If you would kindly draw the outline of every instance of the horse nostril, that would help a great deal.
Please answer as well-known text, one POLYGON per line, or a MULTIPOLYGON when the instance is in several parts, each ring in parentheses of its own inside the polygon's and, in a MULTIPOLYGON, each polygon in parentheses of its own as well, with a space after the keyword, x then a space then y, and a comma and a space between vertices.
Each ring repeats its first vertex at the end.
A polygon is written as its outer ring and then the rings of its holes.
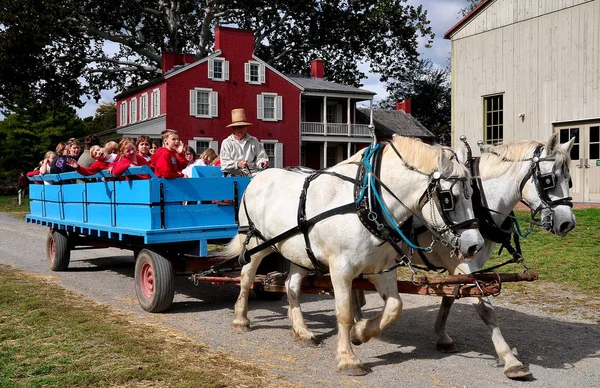
POLYGON ((574 227, 574 225, 570 222, 562 222, 559 228, 560 233, 566 233, 573 229, 574 227))
POLYGON ((469 247, 467 252, 468 256, 468 257, 472 257, 476 254, 477 250, 477 245, 473 245, 469 247))

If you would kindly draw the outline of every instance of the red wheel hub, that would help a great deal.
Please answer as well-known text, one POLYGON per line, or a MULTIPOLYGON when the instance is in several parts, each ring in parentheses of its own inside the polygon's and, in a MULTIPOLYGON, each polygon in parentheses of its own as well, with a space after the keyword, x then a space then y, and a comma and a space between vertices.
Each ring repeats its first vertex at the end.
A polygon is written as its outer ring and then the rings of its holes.
POLYGON ((140 287, 141 291, 146 298, 151 298, 154 292, 155 284, 155 279, 153 269, 149 263, 145 262, 142 266, 140 272, 140 287))

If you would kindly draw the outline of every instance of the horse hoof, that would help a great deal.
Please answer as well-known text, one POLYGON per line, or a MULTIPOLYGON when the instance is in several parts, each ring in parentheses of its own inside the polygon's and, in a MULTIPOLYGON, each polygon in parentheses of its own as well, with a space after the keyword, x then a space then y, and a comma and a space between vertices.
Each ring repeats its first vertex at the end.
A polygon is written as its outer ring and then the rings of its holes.
POLYGON ((237 332, 244 333, 251 331, 250 324, 247 322, 238 322, 234 321, 232 324, 233 327, 237 332))
POLYGON ((509 378, 515 380, 531 380, 533 377, 531 372, 526 367, 521 365, 522 366, 516 366, 509 368, 503 372, 509 378))
POLYGON ((301 347, 317 347, 320 343, 317 339, 313 337, 309 338, 305 338, 295 337, 295 341, 299 343, 301 347))
POLYGON ((444 353, 454 353, 458 352, 458 350, 455 343, 453 341, 452 343, 446 344, 438 343, 436 346, 437 350, 444 353))
POLYGON ((366 375, 366 372, 363 366, 350 366, 345 368, 341 368, 339 371, 344 374, 350 376, 361 376, 366 375))

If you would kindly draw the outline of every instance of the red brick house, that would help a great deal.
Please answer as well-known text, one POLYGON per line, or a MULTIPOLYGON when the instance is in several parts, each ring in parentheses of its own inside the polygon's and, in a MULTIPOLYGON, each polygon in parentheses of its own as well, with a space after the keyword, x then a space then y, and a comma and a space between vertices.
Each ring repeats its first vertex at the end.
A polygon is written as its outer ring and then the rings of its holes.
POLYGON ((117 134, 133 137, 144 135, 157 139, 165 128, 177 129, 181 139, 199 151, 210 147, 218 152, 222 141, 232 132, 225 127, 231 122, 231 109, 245 108, 247 120, 253 124, 248 131, 263 143, 275 167, 303 165, 317 169, 333 165, 371 141, 366 124, 357 124, 357 102, 368 101, 372 106, 374 93, 366 90, 324 81, 324 64, 322 60, 313 60, 311 64, 311 77, 284 75, 254 55, 254 37, 252 32, 219 26, 215 30, 215 53, 197 61, 192 54, 163 53, 163 75, 153 80, 117 95, 117 134))

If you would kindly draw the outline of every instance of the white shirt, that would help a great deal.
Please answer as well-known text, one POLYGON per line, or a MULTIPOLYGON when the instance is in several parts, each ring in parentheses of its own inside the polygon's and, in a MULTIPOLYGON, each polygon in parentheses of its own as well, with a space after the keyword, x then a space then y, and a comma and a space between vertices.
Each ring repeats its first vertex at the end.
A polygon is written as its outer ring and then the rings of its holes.
POLYGON ((237 163, 244 160, 248 161, 248 168, 251 170, 256 170, 258 166, 268 161, 268 157, 262 144, 254 137, 246 133, 245 137, 239 142, 233 134, 228 137, 222 142, 220 154, 221 166, 221 171, 235 175, 246 175, 247 172, 238 168, 237 163))
POLYGON ((188 178, 192 177, 192 170, 194 166, 206 166, 206 165, 202 159, 198 158, 193 163, 189 164, 188 165, 187 167, 182 170, 183 175, 188 178))

